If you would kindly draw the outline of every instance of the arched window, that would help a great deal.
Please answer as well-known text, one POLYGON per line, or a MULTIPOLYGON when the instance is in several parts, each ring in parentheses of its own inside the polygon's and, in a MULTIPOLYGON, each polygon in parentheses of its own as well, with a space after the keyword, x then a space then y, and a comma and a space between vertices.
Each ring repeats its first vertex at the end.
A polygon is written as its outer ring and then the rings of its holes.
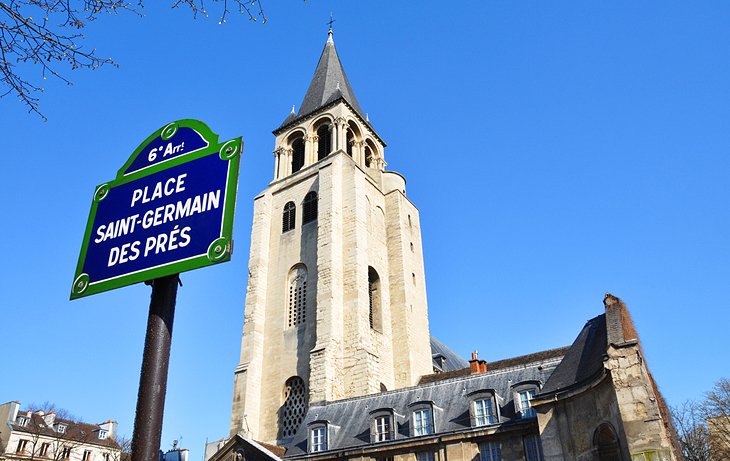
POLYGON ((377 331, 381 331, 382 329, 381 294, 380 283, 380 278, 374 268, 368 266, 368 283, 369 305, 369 322, 371 328, 377 331))
POLYGON ((302 264, 298 264, 290 270, 288 281, 289 286, 288 311, 288 328, 305 322, 306 318, 306 300, 307 278, 307 268, 302 264))
POLYGON ((282 232, 286 232, 295 228, 296 214, 296 207, 294 203, 290 201, 285 204, 283 212, 282 232))
POLYGON ((294 376, 287 380, 284 387, 284 402, 280 409, 280 433, 282 438, 292 437, 296 432, 300 425, 304 417, 307 407, 305 387, 304 381, 299 376, 294 376))
POLYGON ((604 423, 597 428, 594 434, 594 445, 597 452, 599 461, 621 461, 618 440, 615 432, 610 424, 604 423))
POLYGON ((317 220, 318 208, 318 197, 316 192, 310 191, 305 197, 303 203, 303 213, 302 222, 303 224, 317 220))
POLYGON ((353 145, 355 141, 354 135, 351 129, 347 129, 346 140, 346 149, 347 153, 351 158, 353 154, 353 145))
POLYGON ((292 142, 291 147, 293 151, 292 156, 292 173, 299 171, 304 165, 304 152, 305 148, 303 138, 299 138, 292 142))
POLYGON ((318 142, 318 160, 322 160, 331 153, 331 134, 329 125, 325 125, 320 126, 317 130, 318 142))
POLYGON ((369 168, 370 167, 371 167, 373 157, 372 150, 369 146, 365 146, 364 151, 365 149, 365 166, 369 168))

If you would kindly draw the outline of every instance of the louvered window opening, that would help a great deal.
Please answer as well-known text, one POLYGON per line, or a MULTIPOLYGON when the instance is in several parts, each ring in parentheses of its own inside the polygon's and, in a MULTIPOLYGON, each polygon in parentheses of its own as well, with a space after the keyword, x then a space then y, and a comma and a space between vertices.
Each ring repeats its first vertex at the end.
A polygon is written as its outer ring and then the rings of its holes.
POLYGON ((296 214, 296 205, 292 202, 288 202, 284 207, 283 215, 282 232, 286 232, 295 228, 296 214))
POLYGON ((303 224, 311 222, 317 220, 318 210, 318 197, 316 192, 309 192, 305 197, 303 204, 303 224))
POLYGON ((318 160, 322 160, 330 154, 332 149, 331 146, 331 134, 329 126, 325 125, 320 127, 317 131, 318 141, 318 160))
POLYGON ((290 437, 294 435, 299 427, 304 417, 306 410, 306 398, 304 382, 300 377, 292 377, 285 383, 284 402, 281 412, 281 429, 283 437, 290 437))
POLYGON ((305 155, 305 150, 304 141, 301 139, 296 139, 292 144, 293 153, 292 154, 292 173, 298 172, 304 165, 305 155))
POLYGON ((306 318, 306 280, 299 283, 291 283, 289 290, 289 307, 288 326, 291 327, 305 322, 306 318))

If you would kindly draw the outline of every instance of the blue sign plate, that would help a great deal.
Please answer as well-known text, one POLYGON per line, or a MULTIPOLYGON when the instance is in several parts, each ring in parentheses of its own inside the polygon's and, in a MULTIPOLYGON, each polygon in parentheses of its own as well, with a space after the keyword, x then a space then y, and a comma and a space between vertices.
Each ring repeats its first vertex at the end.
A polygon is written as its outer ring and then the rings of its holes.
POLYGON ((202 122, 184 120, 165 126, 144 142, 120 171, 116 180, 98 187, 95 194, 71 294, 72 299, 229 260, 232 248, 232 226, 242 142, 240 138, 219 145, 216 137, 202 122), (173 149, 183 143, 188 144, 192 149, 173 149), (166 148, 170 155, 163 159, 166 148))

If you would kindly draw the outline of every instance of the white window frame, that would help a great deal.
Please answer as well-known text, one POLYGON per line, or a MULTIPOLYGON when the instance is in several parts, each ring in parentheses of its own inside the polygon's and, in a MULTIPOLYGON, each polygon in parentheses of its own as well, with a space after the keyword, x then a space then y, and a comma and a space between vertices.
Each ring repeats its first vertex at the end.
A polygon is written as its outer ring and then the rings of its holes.
POLYGON ((522 387, 514 391, 514 396, 515 408, 519 413, 521 418, 525 418, 532 417, 536 416, 536 410, 532 407, 531 402, 532 399, 537 392, 537 387, 522 387), (523 397, 526 393, 529 397, 526 403, 523 401, 523 397))
POLYGON ((24 439, 19 439, 16 451, 16 454, 24 454, 27 452, 27 448, 29 441, 30 440, 24 439))
POLYGON ((108 438, 108 431, 101 429, 100 431, 99 429, 98 437, 100 440, 104 440, 108 438))
POLYGON ((60 433, 62 434, 66 432, 67 426, 66 424, 58 423, 57 423, 55 428, 56 432, 60 433))
POLYGON ((474 418, 474 426, 485 426, 495 424, 499 422, 499 420, 496 409, 496 403, 494 397, 491 395, 484 395, 474 399, 472 403, 472 407, 474 418))
POLYGON ((413 428, 412 432, 413 436, 429 435, 435 433, 434 428, 433 411, 431 407, 421 407, 413 410, 412 415, 412 422, 413 428))
POLYGON ((320 425, 310 428, 310 453, 315 453, 322 452, 327 450, 327 427, 324 425, 320 425))
POLYGON ((23 427, 27 427, 27 426, 29 423, 29 418, 25 416, 18 416, 16 419, 15 423, 23 427))
POLYGON ((497 442, 480 442, 479 445, 479 457, 480 461, 502 461, 501 448, 501 444, 497 442))
POLYGON ((374 438, 372 439, 376 442, 382 442, 394 440, 393 416, 390 414, 378 414, 373 419, 374 438))

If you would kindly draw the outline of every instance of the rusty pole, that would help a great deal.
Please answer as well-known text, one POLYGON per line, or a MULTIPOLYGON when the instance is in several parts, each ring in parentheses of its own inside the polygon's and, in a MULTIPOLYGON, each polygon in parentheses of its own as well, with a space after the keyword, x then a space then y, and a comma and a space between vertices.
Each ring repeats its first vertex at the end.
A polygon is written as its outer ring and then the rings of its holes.
POLYGON ((151 282, 152 291, 141 372, 132 442, 131 461, 159 461, 159 455, 169 363, 170 349, 179 274, 156 279, 151 282))

